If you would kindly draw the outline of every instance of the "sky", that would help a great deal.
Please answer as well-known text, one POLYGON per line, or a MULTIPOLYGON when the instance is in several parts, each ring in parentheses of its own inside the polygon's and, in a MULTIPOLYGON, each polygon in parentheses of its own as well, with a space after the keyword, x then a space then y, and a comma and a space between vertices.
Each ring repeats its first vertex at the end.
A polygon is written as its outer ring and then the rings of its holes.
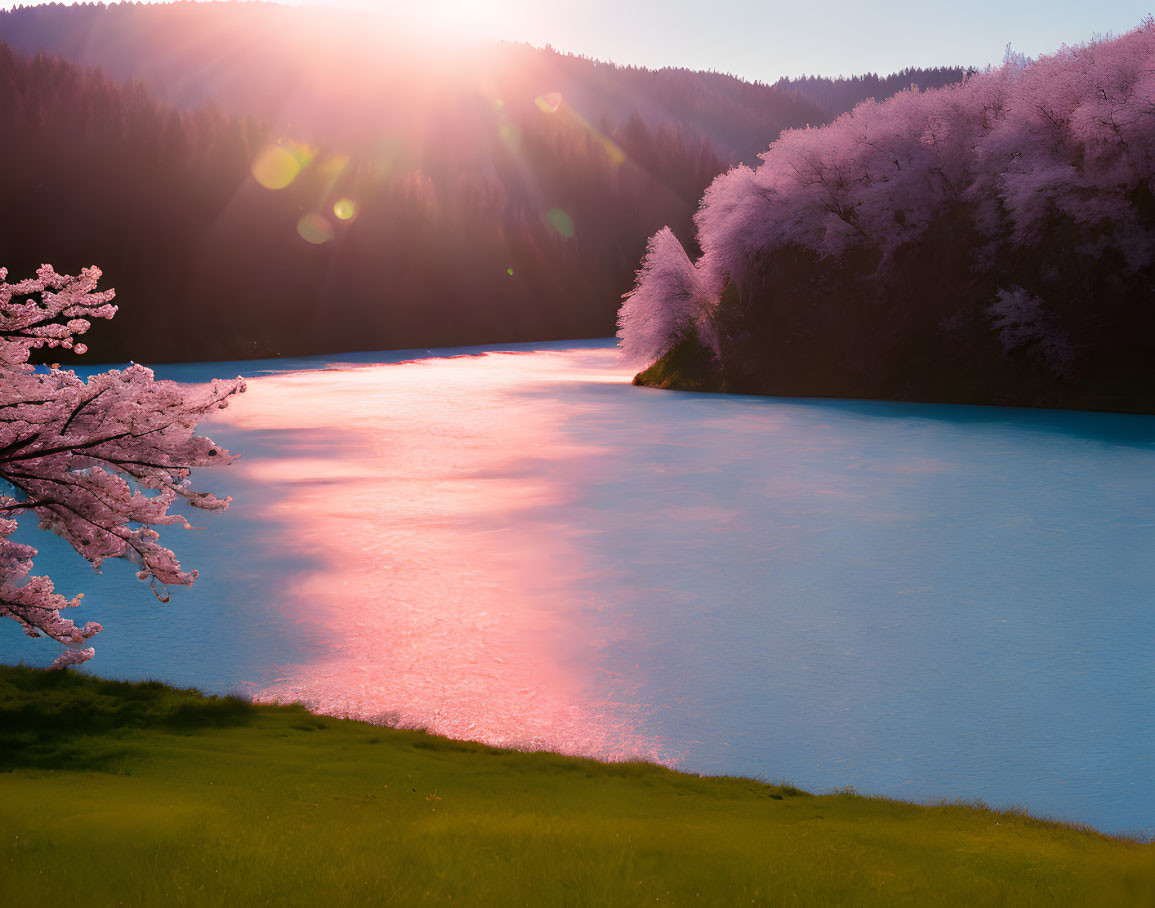
MULTIPOLYGON (((420 0, 308 0, 315 5, 367 8, 409 20, 418 7, 422 30, 432 37, 454 31, 482 38, 524 42, 620 63, 652 67, 672 66, 726 72, 751 80, 772 82, 785 75, 847 75, 870 72, 885 74, 910 66, 984 66, 1001 61, 1007 43, 1031 57, 1102 34, 1127 32, 1155 9, 1155 0, 1060 0, 1024 2, 1013 0, 971 0, 943 3, 932 0, 826 0, 788 3, 753 0, 420 0)), ((11 0, 0 0, 0 9, 18 5, 11 0)), ((34 5, 38 0, 18 0, 23 5, 34 5)))

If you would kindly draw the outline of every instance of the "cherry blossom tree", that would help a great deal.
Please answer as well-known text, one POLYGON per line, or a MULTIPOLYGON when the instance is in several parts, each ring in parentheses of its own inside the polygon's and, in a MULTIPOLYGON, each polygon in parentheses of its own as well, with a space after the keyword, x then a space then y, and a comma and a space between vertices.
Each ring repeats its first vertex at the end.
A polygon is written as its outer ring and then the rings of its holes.
POLYGON ((100 270, 89 267, 76 276, 61 275, 45 264, 32 279, 8 284, 6 269, 0 268, 0 616, 14 619, 30 637, 45 635, 68 647, 50 666, 56 668, 88 661, 95 651, 84 644, 102 628, 96 621, 79 626, 61 613, 79 604, 82 594, 69 599, 56 591, 50 577, 31 575, 36 549, 12 540, 19 514, 34 513, 41 528, 55 532, 98 569, 107 558, 126 558, 162 601, 168 601, 167 584, 191 585, 197 571, 183 571, 173 552, 159 544, 156 526, 188 522, 168 509, 179 498, 203 510, 224 510, 230 501, 191 489, 190 469, 235 459, 208 438, 194 435, 195 423, 245 389, 242 378, 193 387, 155 379, 153 371, 137 364, 82 379, 70 370, 36 368, 28 362, 33 349, 61 347, 82 355, 87 347, 76 339, 90 330, 92 319, 113 317, 112 290, 96 291, 100 270))
POLYGON ((671 230, 666 226, 650 239, 635 288, 628 294, 618 316, 622 357, 631 362, 652 362, 672 348, 680 341, 696 332, 705 347, 717 350, 710 320, 710 297, 700 280, 696 268, 671 230))
POLYGON ((704 312, 694 323, 724 326, 713 352, 729 376, 784 375, 783 370, 759 372, 766 363, 797 351, 811 374, 845 376, 822 393, 852 393, 869 380, 878 395, 938 394, 951 383, 930 374, 940 368, 958 369, 953 395, 976 395, 974 402, 1032 400, 1039 366, 1073 387, 1084 383, 1088 402, 1130 405, 1142 396, 1118 376, 1143 373, 1150 361, 1150 289, 1155 279, 1155 20, 1151 18, 1119 38, 1098 39, 1032 60, 1009 52, 1003 65, 928 92, 912 87, 880 102, 866 100, 827 126, 786 131, 762 154, 758 168, 739 166, 713 180, 694 219, 702 258, 682 261, 676 241, 655 236, 620 319, 621 349, 662 355, 668 335, 704 312), (999 354, 1021 349, 1028 354, 1007 359, 999 354))

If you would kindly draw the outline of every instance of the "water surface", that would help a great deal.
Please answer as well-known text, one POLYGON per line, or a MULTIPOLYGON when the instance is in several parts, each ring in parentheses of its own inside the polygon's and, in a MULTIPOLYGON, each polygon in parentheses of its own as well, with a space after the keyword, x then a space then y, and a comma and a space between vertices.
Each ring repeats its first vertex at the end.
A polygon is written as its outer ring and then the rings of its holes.
MULTIPOLYGON (((87 592, 82 616, 105 623, 91 671, 306 702, 316 709, 492 742, 613 758, 642 757, 697 772, 750 775, 821 791, 840 786, 914 800, 974 798, 1118 831, 1155 832, 1155 482, 1155 421, 1152 417, 950 406, 695 395, 632 387, 609 342, 515 346, 511 352, 396 354, 242 365, 250 392, 201 428, 244 457, 229 467, 200 473, 197 486, 234 495, 225 515, 195 514, 192 533, 166 527, 164 538, 202 578, 162 607, 122 564, 95 578, 79 556, 33 529, 20 530, 65 593, 87 592)), ((45 664, 57 654, 52 643, 25 640, 14 626, 0 630, 0 660, 45 664)), ((160 370, 185 381, 235 373, 238 365, 208 364, 160 370)))

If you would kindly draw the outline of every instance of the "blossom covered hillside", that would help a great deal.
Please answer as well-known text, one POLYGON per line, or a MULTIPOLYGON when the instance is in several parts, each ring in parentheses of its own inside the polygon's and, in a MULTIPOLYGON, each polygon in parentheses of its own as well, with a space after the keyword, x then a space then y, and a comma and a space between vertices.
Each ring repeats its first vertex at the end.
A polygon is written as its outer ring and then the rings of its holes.
POLYGON ((866 101, 827 127, 788 131, 763 154, 759 168, 734 167, 710 185, 695 220, 701 250, 692 284, 701 289, 689 327, 640 340, 640 325, 686 325, 686 317, 657 317, 655 307, 686 308, 686 294, 660 292, 658 281, 681 268, 669 243, 653 243, 619 317, 623 347, 639 360, 658 363, 639 376, 640 383, 744 392, 1155 411, 1155 85, 1155 25, 1150 18, 1126 36, 1062 50, 1025 66, 1012 63, 934 91, 907 91, 881 103, 866 101))

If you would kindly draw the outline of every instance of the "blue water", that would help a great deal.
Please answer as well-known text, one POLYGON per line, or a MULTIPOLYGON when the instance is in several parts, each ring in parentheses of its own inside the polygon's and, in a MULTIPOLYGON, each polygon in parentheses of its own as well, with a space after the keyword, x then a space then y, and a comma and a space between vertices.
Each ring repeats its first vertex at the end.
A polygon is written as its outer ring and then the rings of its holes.
MULTIPOLYGON (((749 775, 820 791, 842 786, 912 800, 971 798, 1135 835, 1155 832, 1155 417, 971 407, 684 394, 633 387, 607 342, 513 346, 517 357, 456 350, 284 362, 169 367, 161 373, 184 381, 245 372, 251 391, 202 429, 244 457, 234 465, 200 473, 197 486, 235 497, 226 514, 194 515, 194 532, 166 528, 161 537, 202 577, 161 606, 125 565, 109 565, 100 577, 54 538, 22 525, 20 538, 41 547, 37 564, 65 593, 87 592, 79 618, 104 622, 91 672, 303 700, 318 709, 502 743, 619 758, 640 755, 695 772, 749 775)), ((0 661, 45 664, 57 655, 54 643, 25 639, 14 624, 0 628, 0 661)))

